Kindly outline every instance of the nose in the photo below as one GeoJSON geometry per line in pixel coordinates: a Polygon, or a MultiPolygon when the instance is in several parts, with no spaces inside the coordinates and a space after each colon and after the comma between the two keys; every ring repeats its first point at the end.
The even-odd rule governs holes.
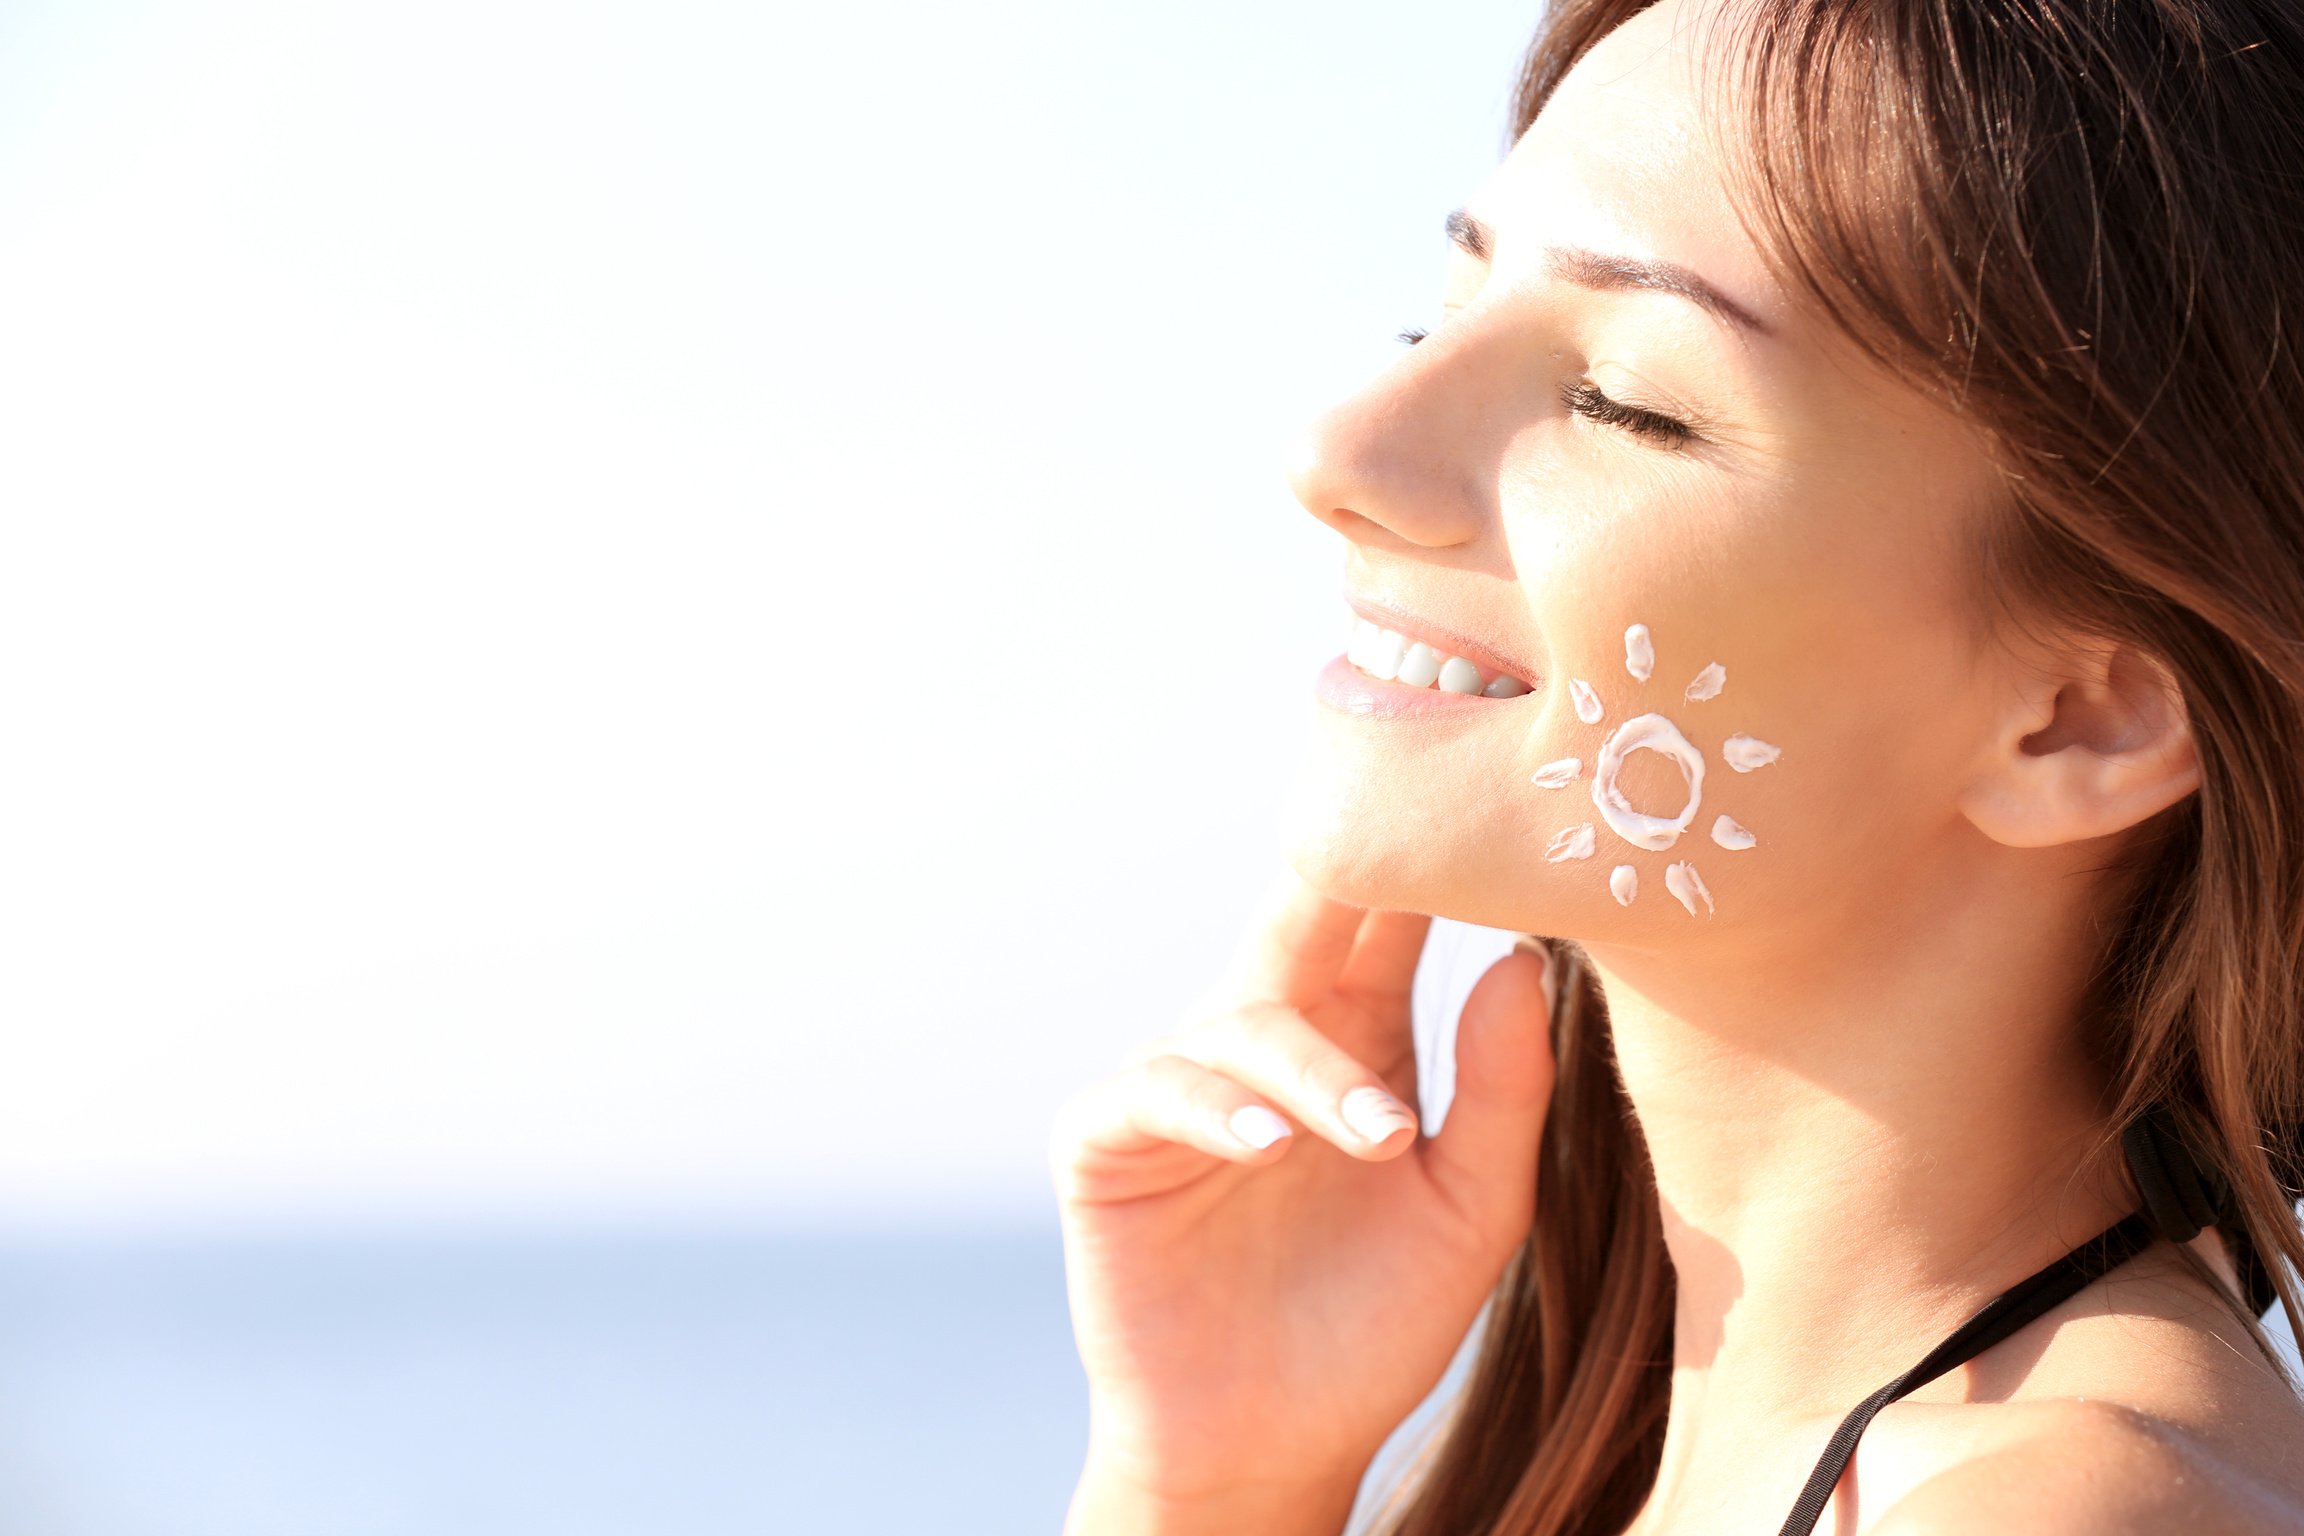
{"type": "Polygon", "coordinates": [[[1481,349],[1459,321],[1409,347],[1395,364],[1313,423],[1299,444],[1288,475],[1294,495],[1308,512],[1358,544],[1390,550],[1434,550],[1476,542],[1494,522],[1499,442],[1482,440],[1511,403],[1508,383],[1483,377],[1481,349]]]}

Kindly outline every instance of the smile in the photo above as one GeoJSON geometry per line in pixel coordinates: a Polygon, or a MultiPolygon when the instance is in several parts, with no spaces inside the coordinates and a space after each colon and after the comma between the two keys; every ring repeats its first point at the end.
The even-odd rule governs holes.
{"type": "Polygon", "coordinates": [[[1529,683],[1497,668],[1485,668],[1478,662],[1434,643],[1355,614],[1344,659],[1365,677],[1412,688],[1497,699],[1513,698],[1531,691],[1529,683]]]}

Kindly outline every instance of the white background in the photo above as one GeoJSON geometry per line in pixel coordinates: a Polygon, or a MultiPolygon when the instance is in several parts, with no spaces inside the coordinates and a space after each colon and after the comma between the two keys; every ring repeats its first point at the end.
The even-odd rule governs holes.
{"type": "Polygon", "coordinates": [[[0,1221],[193,1224],[494,1220],[506,1214],[774,1211],[862,1222],[1041,1211],[1048,1112],[1199,991],[1278,856],[1269,821],[1297,749],[1312,671],[1341,645],[1340,542],[1294,506],[1279,476],[1292,433],[1433,312],[1445,214],[1492,166],[1533,4],[781,5],[15,0],[0,31],[0,1221]]]}

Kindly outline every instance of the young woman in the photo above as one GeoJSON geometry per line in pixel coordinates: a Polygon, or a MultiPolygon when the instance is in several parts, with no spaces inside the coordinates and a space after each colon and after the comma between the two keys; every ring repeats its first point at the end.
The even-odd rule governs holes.
{"type": "Polygon", "coordinates": [[[1344,537],[1352,645],[1323,672],[1291,863],[1233,972],[1185,1026],[1065,1108],[1052,1147],[1093,1430],[1070,1531],[1334,1536],[1371,1458],[1489,1303],[1471,1380],[1378,1528],[1401,1536],[2304,1531],[2304,1412],[2254,1319],[2275,1297],[2296,1318],[2304,1135],[2304,17],[2275,0],[1554,0],[1523,75],[1516,147],[1455,217],[1443,314],[1387,372],[1317,425],[1295,481],[1303,505],[1344,537]],[[1418,1125],[1407,1002],[1424,912],[1536,935],[1485,975],[1462,1012],[1454,1099],[1437,1131],[1418,1125]]]}

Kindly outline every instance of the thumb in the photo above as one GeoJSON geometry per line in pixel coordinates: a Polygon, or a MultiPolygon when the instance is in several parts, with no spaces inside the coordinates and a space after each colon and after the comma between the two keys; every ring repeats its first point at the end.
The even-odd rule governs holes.
{"type": "Polygon", "coordinates": [[[1539,941],[1525,939],[1485,972],[1464,1003],[1456,1033],[1456,1084],[1441,1130],[1422,1150],[1429,1176],[1451,1204],[1483,1228],[1515,1243],[1524,1233],[1533,1204],[1537,1159],[1556,1072],[1550,1032],[1557,968],[1539,941]]]}

